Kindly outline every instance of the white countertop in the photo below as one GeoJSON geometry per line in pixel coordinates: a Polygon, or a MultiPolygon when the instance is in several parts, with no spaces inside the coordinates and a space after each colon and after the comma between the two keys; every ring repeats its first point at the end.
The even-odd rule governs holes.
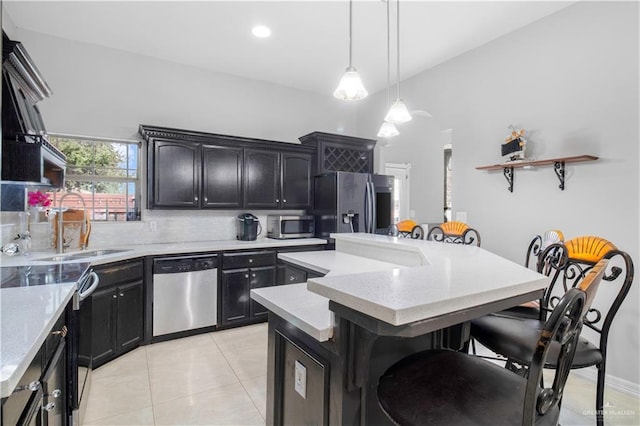
{"type": "MultiPolygon", "coordinates": [[[[48,332],[54,324],[75,292],[76,283],[26,287],[19,287],[0,289],[1,318],[0,341],[0,397],[9,396],[42,344],[48,332]]],[[[302,239],[278,240],[265,238],[250,242],[233,240],[206,241],[200,242],[138,245],[126,247],[108,247],[108,249],[122,249],[122,252],[96,257],[76,259],[63,262],[55,261],[45,261],[39,260],[58,255],[52,251],[35,252],[28,256],[14,256],[0,255],[0,267],[53,264],[73,262],[88,262],[95,265],[153,255],[165,255],[185,253],[210,252],[229,250],[244,250],[325,244],[328,242],[322,239],[302,239]]],[[[87,251],[99,250],[103,247],[90,247],[87,251]]],[[[63,253],[67,255],[78,252],[63,253]]]]}
{"type": "Polygon", "coordinates": [[[0,340],[1,344],[0,357],[0,397],[6,397],[10,395],[45,340],[49,332],[73,296],[77,283],[69,283],[28,287],[5,288],[0,291],[0,340]]]}
{"type": "MultiPolygon", "coordinates": [[[[329,299],[309,291],[306,283],[281,286],[267,287],[251,290],[251,297],[271,311],[319,341],[327,341],[333,336],[333,315],[328,306],[329,299]]],[[[310,252],[290,253],[278,254],[279,258],[293,264],[331,276],[350,274],[356,272],[379,271],[398,269],[398,265],[334,251],[314,251],[310,252]]]]}
{"type": "MultiPolygon", "coordinates": [[[[104,249],[124,250],[122,252],[95,257],[64,261],[73,262],[84,261],[96,265],[146,256],[151,256],[186,253],[209,252],[232,250],[245,250],[270,248],[326,244],[327,240],[311,238],[279,240],[267,238],[263,238],[255,241],[222,240],[181,243],[169,243],[134,245],[119,247],[110,247],[90,246],[85,252],[104,249]]],[[[54,250],[43,252],[34,252],[28,256],[12,256],[0,255],[0,266],[21,266],[33,264],[62,263],[58,261],[45,261],[41,260],[57,255],[54,250]]],[[[62,255],[71,255],[82,251],[69,251],[62,255]]]]}
{"type": "Polygon", "coordinates": [[[394,325],[400,325],[457,311],[546,288],[548,283],[547,277],[478,247],[389,237],[367,234],[335,234],[336,250],[340,251],[342,240],[352,247],[357,246],[361,254],[375,256],[378,248],[384,253],[395,247],[405,251],[408,247],[420,252],[429,264],[411,268],[309,279],[308,284],[309,290],[345,306],[394,325]]]}
{"type": "Polygon", "coordinates": [[[333,314],[328,307],[328,299],[394,325],[400,325],[483,304],[512,295],[520,295],[545,288],[549,278],[478,247],[362,234],[332,234],[336,242],[336,251],[289,253],[280,254],[279,258],[305,268],[327,274],[325,277],[308,279],[306,292],[302,284],[251,290],[252,298],[319,341],[329,340],[333,333],[333,314]],[[407,267],[380,259],[393,258],[407,267]]]}

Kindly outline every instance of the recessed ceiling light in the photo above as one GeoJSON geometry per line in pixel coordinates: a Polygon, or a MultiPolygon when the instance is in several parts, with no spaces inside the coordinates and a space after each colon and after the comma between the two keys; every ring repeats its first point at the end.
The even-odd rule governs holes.
{"type": "Polygon", "coordinates": [[[255,37],[260,38],[266,38],[270,36],[271,32],[270,28],[267,27],[263,25],[259,25],[252,28],[252,33],[255,37]]]}

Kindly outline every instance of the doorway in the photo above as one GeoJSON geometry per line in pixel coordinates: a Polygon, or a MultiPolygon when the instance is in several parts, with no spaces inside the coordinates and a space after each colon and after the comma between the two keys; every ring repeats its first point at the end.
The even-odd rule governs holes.
{"type": "Polygon", "coordinates": [[[393,211],[393,223],[398,223],[399,221],[410,217],[410,174],[411,164],[407,163],[385,163],[385,174],[387,175],[394,176],[393,211]]]}

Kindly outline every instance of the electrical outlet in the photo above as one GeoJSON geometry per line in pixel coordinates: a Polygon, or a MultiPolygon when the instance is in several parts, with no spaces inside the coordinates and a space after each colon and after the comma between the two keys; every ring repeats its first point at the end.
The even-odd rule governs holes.
{"type": "Polygon", "coordinates": [[[302,396],[302,398],[306,399],[306,368],[303,364],[296,360],[295,363],[294,386],[296,392],[302,396]]]}
{"type": "Polygon", "coordinates": [[[148,221],[149,230],[152,232],[156,232],[157,230],[157,221],[150,221],[149,223],[148,221]]]}
{"type": "Polygon", "coordinates": [[[415,210],[410,210],[409,213],[410,218],[414,218],[416,217],[416,213],[415,210]]]}

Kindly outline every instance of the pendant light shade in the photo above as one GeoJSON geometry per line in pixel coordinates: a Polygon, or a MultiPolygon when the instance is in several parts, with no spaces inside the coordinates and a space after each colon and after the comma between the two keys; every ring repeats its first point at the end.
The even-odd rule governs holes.
{"type": "Polygon", "coordinates": [[[349,5],[349,65],[339,83],[338,88],[334,91],[333,96],[338,99],[343,100],[359,100],[368,96],[368,92],[365,88],[355,67],[352,66],[352,0],[350,0],[349,5]]]}
{"type": "Polygon", "coordinates": [[[397,59],[397,72],[396,76],[397,80],[397,94],[396,99],[389,109],[389,111],[385,117],[385,121],[397,124],[405,123],[411,120],[412,118],[405,103],[400,96],[400,0],[397,0],[397,23],[396,27],[397,31],[397,49],[396,53],[397,59]]]}
{"type": "Polygon", "coordinates": [[[386,121],[384,121],[381,126],[377,134],[377,138],[378,137],[388,138],[399,135],[399,132],[394,124],[386,121]]]}
{"type": "Polygon", "coordinates": [[[363,84],[355,67],[350,66],[346,69],[345,73],[342,77],[337,88],[333,94],[334,97],[341,100],[359,100],[368,96],[368,93],[363,84]]]}
{"type": "Polygon", "coordinates": [[[385,121],[396,124],[404,123],[410,121],[412,118],[404,101],[400,97],[394,101],[385,117],[385,121]]]}

